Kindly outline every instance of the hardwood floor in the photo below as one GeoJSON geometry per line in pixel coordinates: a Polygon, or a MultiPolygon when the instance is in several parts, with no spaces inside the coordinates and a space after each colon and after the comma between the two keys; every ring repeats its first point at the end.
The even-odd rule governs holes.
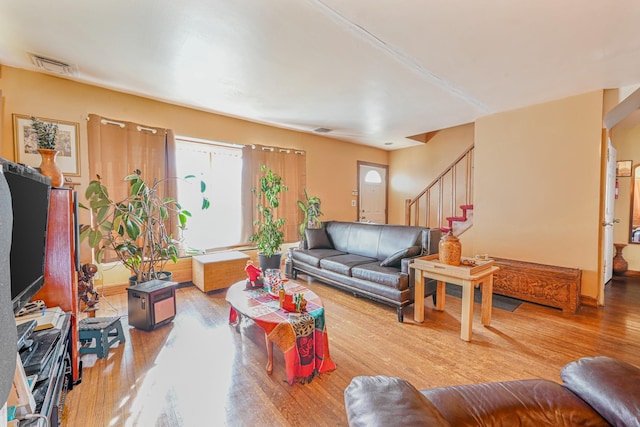
{"type": "MultiPolygon", "coordinates": [[[[413,306],[405,309],[405,323],[397,323],[395,309],[362,299],[318,282],[307,282],[303,282],[324,300],[332,360],[337,363],[337,369],[314,379],[311,383],[291,386],[287,384],[282,353],[276,348],[274,352],[274,371],[270,377],[265,370],[267,356],[263,331],[249,320],[242,323],[240,334],[228,324],[228,309],[224,290],[206,294],[193,286],[177,290],[178,314],[171,324],[150,333],[129,327],[125,316],[123,321],[127,342],[111,349],[107,358],[97,359],[95,355],[83,355],[83,381],[68,394],[63,419],[64,426],[284,426],[342,426],[347,425],[342,393],[353,377],[359,375],[386,375],[406,378],[418,388],[537,377],[560,381],[559,371],[566,363],[584,356],[609,355],[640,366],[640,280],[614,281],[606,287],[605,308],[581,307],[576,315],[525,302],[513,313],[494,308],[491,327],[481,326],[479,303],[474,306],[473,341],[465,342],[460,339],[460,299],[447,297],[445,312],[436,312],[429,297],[425,311],[425,323],[413,323],[413,306]]],[[[98,316],[127,315],[127,294],[120,294],[101,299],[98,316]]]]}

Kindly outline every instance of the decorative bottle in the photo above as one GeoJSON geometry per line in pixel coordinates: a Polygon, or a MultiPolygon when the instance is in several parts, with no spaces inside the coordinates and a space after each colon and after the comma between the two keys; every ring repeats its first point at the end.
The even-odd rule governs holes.
{"type": "Polygon", "coordinates": [[[452,234],[450,229],[441,239],[439,243],[439,261],[444,264],[456,266],[460,265],[461,261],[461,244],[458,238],[452,234]]]}

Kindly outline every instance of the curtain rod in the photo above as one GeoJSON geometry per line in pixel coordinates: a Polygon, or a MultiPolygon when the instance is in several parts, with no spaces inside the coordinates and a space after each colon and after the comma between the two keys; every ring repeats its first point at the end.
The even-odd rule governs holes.
{"type": "Polygon", "coordinates": [[[226,147],[237,148],[241,148],[245,145],[239,144],[231,143],[205,139],[180,135],[176,135],[175,138],[177,140],[182,140],[190,142],[202,143],[212,145],[217,145],[226,147]]]}
{"type": "Polygon", "coordinates": [[[126,127],[125,126],[125,124],[123,123],[110,120],[105,119],[101,119],[101,123],[104,124],[111,124],[116,125],[122,128],[126,127]]]}
{"type": "MultiPolygon", "coordinates": [[[[274,152],[276,149],[276,147],[262,146],[261,145],[261,149],[264,151],[269,151],[274,152]]],[[[291,149],[282,148],[278,148],[279,153],[291,153],[291,149]]],[[[294,154],[305,155],[305,151],[303,150],[294,150],[293,152],[294,154]]],[[[254,143],[250,146],[254,149],[258,148],[257,147],[254,143]]]]}
{"type": "Polygon", "coordinates": [[[136,127],[138,131],[147,131],[152,133],[155,134],[157,133],[157,129],[145,127],[138,125],[136,127]]]}

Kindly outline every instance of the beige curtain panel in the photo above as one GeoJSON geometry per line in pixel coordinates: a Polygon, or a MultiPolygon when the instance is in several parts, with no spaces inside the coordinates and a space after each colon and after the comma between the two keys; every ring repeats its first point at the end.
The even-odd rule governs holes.
{"type": "Polygon", "coordinates": [[[281,202],[276,213],[277,217],[286,219],[284,230],[285,242],[292,242],[300,240],[297,229],[299,223],[303,220],[303,214],[297,206],[297,200],[304,200],[304,189],[306,185],[306,157],[303,151],[290,149],[257,145],[252,145],[243,147],[243,206],[250,206],[252,209],[243,209],[242,234],[244,242],[249,242],[249,238],[254,232],[253,222],[257,217],[256,201],[251,189],[257,187],[261,173],[262,164],[272,170],[283,178],[283,183],[288,187],[288,191],[282,193],[281,202]]]}

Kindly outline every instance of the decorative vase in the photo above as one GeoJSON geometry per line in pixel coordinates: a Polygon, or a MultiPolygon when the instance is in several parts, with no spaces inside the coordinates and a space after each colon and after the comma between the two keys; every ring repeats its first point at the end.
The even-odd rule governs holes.
{"type": "Polygon", "coordinates": [[[458,238],[452,234],[451,230],[442,237],[439,243],[439,260],[441,263],[456,266],[460,265],[461,261],[461,244],[458,238]]]}
{"type": "Polygon", "coordinates": [[[616,253],[613,259],[613,272],[616,274],[621,275],[625,273],[628,269],[628,262],[623,258],[622,253],[623,249],[628,245],[620,243],[614,243],[614,247],[616,248],[616,253]]]}
{"type": "Polygon", "coordinates": [[[63,173],[59,168],[56,163],[56,158],[58,151],[54,149],[37,149],[41,156],[40,173],[43,175],[51,178],[53,187],[61,187],[64,181],[63,173]]]}

